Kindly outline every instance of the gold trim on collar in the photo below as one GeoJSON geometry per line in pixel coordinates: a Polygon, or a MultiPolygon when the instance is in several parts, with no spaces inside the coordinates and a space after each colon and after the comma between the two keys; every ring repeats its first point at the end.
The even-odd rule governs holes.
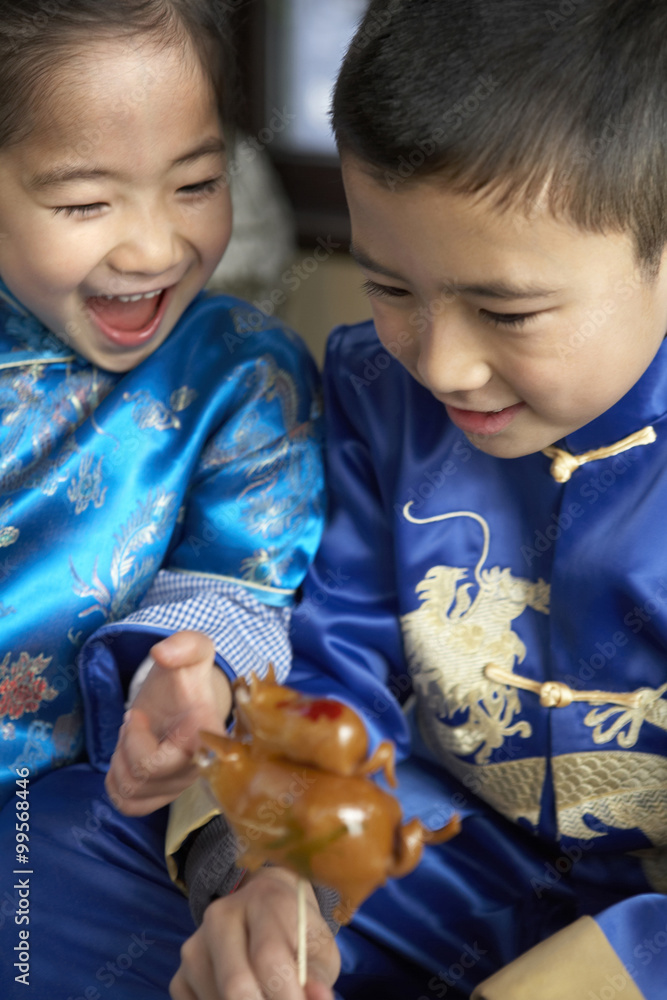
{"type": "Polygon", "coordinates": [[[584,702],[592,704],[611,704],[637,708],[640,702],[640,692],[623,692],[619,693],[595,690],[587,691],[577,691],[558,681],[537,682],[505,669],[493,663],[488,663],[484,669],[486,679],[539,694],[541,706],[552,708],[563,708],[568,706],[574,701],[584,702]]]}
{"type": "Polygon", "coordinates": [[[589,462],[616,456],[634,447],[655,442],[657,437],[653,427],[649,425],[612,445],[589,451],[576,456],[553,445],[543,449],[543,453],[553,460],[550,469],[550,473],[557,482],[562,483],[568,482],[574,471],[581,466],[589,462]]]}

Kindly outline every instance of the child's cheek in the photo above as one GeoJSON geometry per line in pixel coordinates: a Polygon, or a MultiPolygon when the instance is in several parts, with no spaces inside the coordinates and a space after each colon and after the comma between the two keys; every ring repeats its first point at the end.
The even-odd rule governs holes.
{"type": "Polygon", "coordinates": [[[386,352],[410,369],[413,365],[418,355],[419,333],[419,318],[414,310],[400,309],[394,308],[379,301],[371,299],[372,312],[378,336],[386,352]]]}

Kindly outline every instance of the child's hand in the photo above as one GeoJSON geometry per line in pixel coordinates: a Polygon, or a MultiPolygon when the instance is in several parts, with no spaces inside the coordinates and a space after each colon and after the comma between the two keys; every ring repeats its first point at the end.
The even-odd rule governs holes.
{"type": "Polygon", "coordinates": [[[308,950],[308,981],[304,989],[299,986],[296,960],[297,948],[297,877],[287,870],[274,867],[265,867],[246,877],[244,885],[235,893],[215,901],[208,906],[201,927],[186,941],[181,950],[181,965],[170,986],[171,1000],[300,1000],[333,1000],[332,987],[340,971],[340,958],[334,938],[322,917],[311,886],[307,906],[308,950]]]}
{"type": "Polygon", "coordinates": [[[232,703],[231,687],[223,672],[214,662],[214,648],[210,639],[200,632],[184,631],[173,635],[154,646],[150,652],[155,662],[125,718],[106,780],[106,789],[116,808],[128,815],[145,815],[171,802],[197,778],[197,769],[192,757],[199,746],[198,731],[203,728],[222,734],[232,703]]]}

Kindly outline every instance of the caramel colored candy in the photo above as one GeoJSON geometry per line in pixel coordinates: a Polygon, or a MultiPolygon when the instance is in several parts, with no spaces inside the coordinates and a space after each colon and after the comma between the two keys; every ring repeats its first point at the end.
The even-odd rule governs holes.
{"type": "Polygon", "coordinates": [[[253,676],[249,682],[241,679],[234,686],[237,725],[235,735],[251,734],[253,752],[284,757],[343,776],[364,775],[383,770],[389,784],[395,787],[394,746],[386,740],[368,758],[368,737],[361,719],[348,705],[334,699],[309,697],[293,689],[277,684],[271,667],[266,681],[253,676]]]}
{"type": "Polygon", "coordinates": [[[266,861],[289,868],[301,876],[339,891],[340,903],[334,916],[340,922],[347,923],[362,901],[389,878],[408,874],[418,864],[424,843],[442,843],[460,829],[457,816],[439,831],[428,831],[417,818],[402,826],[399,802],[364,776],[346,775],[304,765],[293,759],[258,753],[257,745],[209,733],[201,733],[202,742],[214,753],[201,768],[241,845],[240,863],[253,871],[266,861]]]}

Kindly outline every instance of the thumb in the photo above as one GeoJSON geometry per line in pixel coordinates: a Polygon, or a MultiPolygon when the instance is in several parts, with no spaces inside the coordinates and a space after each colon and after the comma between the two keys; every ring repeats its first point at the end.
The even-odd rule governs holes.
{"type": "Polygon", "coordinates": [[[224,732],[224,722],[231,709],[232,697],[230,684],[224,672],[215,665],[215,645],[205,634],[194,631],[183,631],[173,634],[151,648],[150,653],[156,666],[147,680],[145,693],[146,703],[139,702],[152,717],[160,705],[158,727],[161,738],[170,730],[180,730],[178,737],[191,754],[199,748],[198,729],[207,729],[216,732],[224,732]]]}
{"type": "Polygon", "coordinates": [[[215,656],[215,646],[209,637],[200,632],[189,630],[175,633],[153,646],[150,651],[150,655],[159,666],[168,669],[179,669],[184,667],[211,666],[215,656]]]}

